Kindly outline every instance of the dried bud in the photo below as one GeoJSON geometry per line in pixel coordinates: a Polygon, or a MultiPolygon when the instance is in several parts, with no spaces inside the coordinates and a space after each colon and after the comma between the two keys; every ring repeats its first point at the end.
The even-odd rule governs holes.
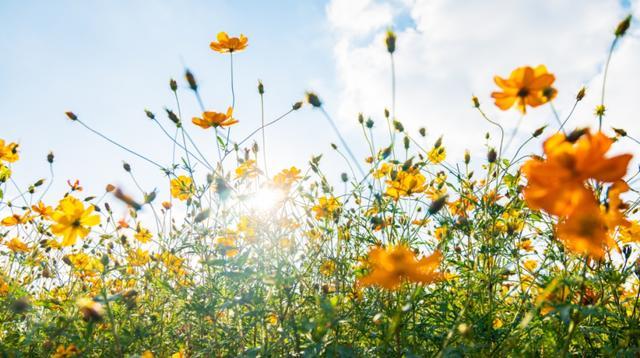
{"type": "Polygon", "coordinates": [[[322,105],[322,103],[318,96],[313,92],[307,92],[306,95],[307,102],[313,106],[314,107],[321,107],[322,105]]]}
{"type": "Polygon", "coordinates": [[[176,124],[178,126],[180,126],[180,120],[176,114],[174,112],[167,108],[165,108],[165,110],[170,120],[176,124]]]}
{"type": "Polygon", "coordinates": [[[472,101],[474,109],[475,108],[479,108],[480,106],[480,104],[478,98],[476,96],[472,96],[472,101]]]}
{"type": "Polygon", "coordinates": [[[497,153],[495,149],[491,147],[487,155],[487,159],[489,163],[493,163],[496,161],[497,157],[497,153]]]}
{"type": "Polygon", "coordinates": [[[110,184],[109,183],[106,187],[106,192],[111,192],[117,188],[114,185],[110,184]]]}
{"type": "Polygon", "coordinates": [[[431,203],[431,204],[428,209],[428,214],[433,215],[442,209],[446,203],[447,198],[448,196],[447,195],[443,195],[431,203]]]}
{"type": "Polygon", "coordinates": [[[615,36],[617,37],[623,37],[630,26],[630,24],[632,16],[628,15],[623,21],[619,23],[615,31],[615,36]]]}
{"type": "Polygon", "coordinates": [[[389,110],[385,108],[384,111],[384,116],[385,118],[389,118],[390,114],[389,110]]]}
{"type": "Polygon", "coordinates": [[[544,131],[546,129],[546,125],[535,130],[532,135],[535,138],[539,137],[544,131]]]}
{"type": "Polygon", "coordinates": [[[404,131],[404,127],[400,121],[394,120],[393,123],[394,128],[399,132],[403,132],[404,131]]]}
{"type": "Polygon", "coordinates": [[[619,128],[612,128],[617,135],[623,137],[627,136],[627,132],[623,129],[619,128]]]}
{"type": "Polygon", "coordinates": [[[150,111],[146,109],[145,108],[145,112],[146,116],[150,119],[153,120],[155,119],[155,115],[150,111]]]}
{"type": "Polygon", "coordinates": [[[586,88],[583,86],[578,92],[576,96],[576,101],[581,101],[584,97],[586,93],[586,88]]]}
{"type": "Polygon", "coordinates": [[[193,91],[197,91],[198,87],[195,79],[193,74],[187,69],[186,68],[185,77],[190,87],[193,91]]]}
{"type": "Polygon", "coordinates": [[[169,85],[170,83],[170,89],[174,92],[178,91],[177,90],[177,83],[174,79],[170,79],[169,85]]]}
{"type": "Polygon", "coordinates": [[[295,110],[299,110],[302,106],[303,102],[301,101],[297,101],[299,102],[295,102],[292,106],[292,108],[295,112],[295,110]]]}
{"type": "Polygon", "coordinates": [[[261,95],[265,94],[264,93],[264,88],[263,84],[259,79],[258,84],[258,93],[261,95]]]}
{"type": "Polygon", "coordinates": [[[390,29],[387,32],[385,40],[386,45],[389,53],[392,54],[395,52],[396,46],[396,36],[394,32],[390,29]]]}
{"type": "Polygon", "coordinates": [[[69,119],[74,121],[78,119],[76,115],[73,112],[69,111],[68,111],[64,113],[66,114],[66,115],[69,119]]]}

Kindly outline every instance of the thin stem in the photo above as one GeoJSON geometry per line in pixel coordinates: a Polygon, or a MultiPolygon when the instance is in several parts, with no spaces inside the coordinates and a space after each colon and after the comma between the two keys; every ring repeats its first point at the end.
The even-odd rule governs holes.
{"type": "MultiPolygon", "coordinates": [[[[603,78],[601,93],[601,97],[600,106],[604,106],[605,93],[606,83],[608,72],[609,66],[615,46],[617,43],[619,37],[617,36],[616,36],[611,45],[607,58],[604,71],[603,78]]],[[[599,132],[602,128],[602,121],[603,113],[598,114],[599,126],[599,132]]]]}
{"type": "Polygon", "coordinates": [[[324,116],[330,124],[347,152],[347,153],[358,169],[360,173],[364,178],[365,174],[359,163],[346,142],[339,131],[337,127],[332,119],[323,107],[319,107],[324,116]]]}
{"type": "Polygon", "coordinates": [[[262,139],[262,146],[265,174],[268,178],[269,176],[267,162],[266,141],[264,117],[264,97],[262,93],[260,94],[261,112],[261,117],[262,139]]]}
{"type": "Polygon", "coordinates": [[[164,170],[164,167],[152,160],[136,152],[129,149],[109,138],[97,131],[93,129],[87,125],[79,119],[74,120],[79,123],[83,126],[90,131],[106,140],[112,144],[146,161],[151,164],[155,165],[159,168],[164,170]]]}

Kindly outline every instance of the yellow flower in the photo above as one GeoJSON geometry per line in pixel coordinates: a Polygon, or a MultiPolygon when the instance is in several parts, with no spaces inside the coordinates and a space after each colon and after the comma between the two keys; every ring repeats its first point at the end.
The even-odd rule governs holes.
{"type": "Polygon", "coordinates": [[[207,111],[203,112],[202,118],[198,117],[192,117],[192,123],[204,129],[207,129],[213,126],[215,128],[219,127],[223,128],[227,127],[240,122],[233,117],[233,108],[229,106],[226,113],[207,111]]]}
{"type": "Polygon", "coordinates": [[[446,158],[446,151],[444,147],[440,146],[436,147],[432,147],[434,148],[432,150],[428,152],[428,158],[430,162],[434,164],[438,164],[445,160],[446,158]]]}
{"type": "Polygon", "coordinates": [[[395,178],[391,180],[387,180],[387,188],[385,194],[397,201],[401,197],[410,196],[416,193],[423,193],[426,189],[426,178],[416,169],[410,169],[408,170],[398,172],[395,178]]]}
{"type": "Polygon", "coordinates": [[[67,347],[63,345],[59,345],[56,350],[52,355],[51,358],[66,358],[78,356],[80,353],[79,349],[74,345],[72,344],[67,347]]]}
{"type": "Polygon", "coordinates": [[[150,260],[150,256],[148,251],[137,248],[135,251],[133,250],[129,252],[128,257],[128,263],[132,266],[143,266],[149,262],[150,260]]]}
{"type": "Polygon", "coordinates": [[[187,176],[181,175],[176,178],[171,180],[170,184],[171,188],[170,189],[172,197],[176,198],[180,200],[185,200],[189,199],[192,194],[194,190],[193,183],[191,178],[187,176]]]}
{"type": "Polygon", "coordinates": [[[504,325],[503,321],[499,318],[495,318],[492,323],[492,325],[494,329],[498,329],[502,327],[504,325]]]}
{"type": "Polygon", "coordinates": [[[32,218],[29,211],[28,211],[23,214],[24,215],[14,214],[12,215],[4,218],[0,223],[4,226],[14,226],[24,224],[30,221],[32,218]]]}
{"type": "Polygon", "coordinates": [[[90,227],[100,224],[100,216],[91,214],[94,212],[94,205],[89,205],[86,209],[82,202],[76,198],[71,196],[67,196],[60,201],[56,209],[51,216],[52,220],[55,222],[51,227],[52,233],[63,238],[61,246],[70,246],[74,244],[78,238],[84,239],[91,231],[90,227]]]}
{"type": "Polygon", "coordinates": [[[104,267],[100,260],[94,257],[88,255],[84,253],[80,252],[80,253],[68,255],[65,257],[70,261],[72,266],[81,273],[81,276],[93,276],[103,271],[104,267]]]}
{"type": "Polygon", "coordinates": [[[53,208],[50,206],[45,205],[42,201],[39,201],[37,205],[32,205],[31,207],[33,211],[37,213],[44,218],[49,218],[53,213],[53,208]]]}
{"type": "Polygon", "coordinates": [[[14,252],[27,252],[29,251],[29,247],[22,241],[17,237],[16,237],[11,240],[5,244],[8,248],[14,252]]]}
{"type": "Polygon", "coordinates": [[[283,189],[288,189],[296,182],[301,179],[300,175],[301,171],[293,166],[289,169],[285,169],[280,172],[274,176],[273,181],[276,186],[283,189]]]}
{"type": "Polygon", "coordinates": [[[364,286],[377,285],[389,290],[393,290],[399,287],[401,282],[405,281],[427,284],[442,280],[444,277],[442,273],[436,271],[442,259],[442,255],[439,250],[427,257],[417,259],[414,252],[407,247],[402,245],[386,247],[385,248],[377,247],[371,249],[368,255],[367,264],[370,273],[358,281],[364,286]]]}
{"type": "Polygon", "coordinates": [[[144,351],[140,356],[142,358],[154,358],[154,354],[151,351],[147,350],[148,351],[144,351]]]}
{"type": "Polygon", "coordinates": [[[323,196],[323,197],[318,198],[318,204],[311,208],[315,213],[316,219],[328,218],[333,218],[337,214],[341,207],[341,204],[339,200],[332,196],[330,197],[323,196]]]}
{"type": "Polygon", "coordinates": [[[336,266],[335,262],[329,259],[324,261],[321,265],[319,269],[320,273],[325,276],[330,276],[335,272],[336,266]]]}
{"type": "Polygon", "coordinates": [[[227,235],[219,237],[215,240],[219,250],[226,256],[231,257],[236,256],[239,252],[238,248],[236,244],[235,239],[231,234],[227,234],[227,235]]]}
{"type": "Polygon", "coordinates": [[[257,164],[255,160],[244,160],[235,170],[236,178],[255,178],[262,172],[257,168],[257,164]]]}
{"type": "Polygon", "coordinates": [[[171,358],[184,358],[186,357],[185,353],[181,350],[171,355],[171,358]]]}
{"type": "Polygon", "coordinates": [[[531,259],[529,260],[525,260],[523,263],[523,267],[528,271],[533,271],[537,268],[538,264],[537,260],[531,259]]]}
{"type": "Polygon", "coordinates": [[[134,236],[135,239],[142,243],[146,243],[149,242],[152,237],[152,236],[151,232],[147,229],[140,226],[138,226],[136,234],[134,236]]]}
{"type": "Polygon", "coordinates": [[[516,104],[518,109],[524,114],[526,113],[526,106],[537,107],[551,100],[556,96],[557,92],[552,86],[555,79],[555,75],[548,73],[545,65],[539,65],[535,69],[528,66],[520,67],[511,72],[510,76],[507,80],[496,75],[494,78],[495,83],[501,88],[502,92],[493,92],[491,96],[495,99],[495,105],[503,110],[507,110],[516,104]]]}
{"type": "Polygon", "coordinates": [[[221,53],[230,53],[237,52],[243,50],[247,47],[248,43],[248,39],[242,34],[238,37],[229,37],[226,32],[220,32],[217,36],[217,41],[210,42],[210,48],[215,51],[221,53]]]}
{"type": "Polygon", "coordinates": [[[373,172],[373,177],[377,179],[390,175],[390,174],[394,168],[394,166],[386,162],[381,164],[381,165],[378,169],[373,172]]]}
{"type": "Polygon", "coordinates": [[[5,161],[11,163],[16,161],[19,159],[18,148],[18,143],[10,143],[5,145],[5,141],[2,139],[0,139],[0,161],[5,161]]]}

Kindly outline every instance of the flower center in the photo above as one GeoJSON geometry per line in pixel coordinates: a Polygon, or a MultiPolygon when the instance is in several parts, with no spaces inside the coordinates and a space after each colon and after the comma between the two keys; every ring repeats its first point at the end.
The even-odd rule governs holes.
{"type": "Polygon", "coordinates": [[[523,98],[528,96],[529,94],[529,89],[525,87],[518,90],[517,96],[523,98]]]}

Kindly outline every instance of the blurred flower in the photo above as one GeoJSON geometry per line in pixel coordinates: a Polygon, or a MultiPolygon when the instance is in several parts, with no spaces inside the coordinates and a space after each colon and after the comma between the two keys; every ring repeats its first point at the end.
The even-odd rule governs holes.
{"type": "Polygon", "coordinates": [[[387,188],[385,194],[397,201],[401,197],[410,196],[416,193],[423,193],[426,189],[426,178],[420,173],[418,169],[411,169],[399,171],[394,179],[387,180],[387,188]]]}
{"type": "Polygon", "coordinates": [[[436,271],[442,259],[442,255],[439,250],[427,257],[423,257],[419,261],[408,247],[401,245],[384,248],[377,247],[371,248],[366,262],[370,273],[358,281],[364,286],[377,285],[390,290],[397,289],[403,280],[419,283],[428,284],[442,280],[444,277],[442,273],[436,271]]]}
{"type": "Polygon", "coordinates": [[[176,198],[183,201],[189,199],[193,193],[194,189],[192,179],[187,176],[181,175],[176,178],[172,179],[170,183],[170,189],[172,197],[176,198]]]}
{"type": "Polygon", "coordinates": [[[51,358],[66,358],[78,356],[80,353],[80,351],[75,345],[71,344],[70,345],[66,347],[63,345],[59,345],[56,350],[51,356],[51,358]]]}
{"type": "Polygon", "coordinates": [[[51,232],[56,235],[63,238],[61,246],[70,246],[74,244],[78,238],[84,239],[91,231],[90,227],[100,224],[100,216],[91,214],[94,212],[94,205],[89,205],[86,209],[81,200],[69,195],[62,199],[51,216],[54,223],[51,227],[51,232]]]}
{"type": "Polygon", "coordinates": [[[493,92],[491,96],[495,99],[496,106],[503,110],[507,110],[516,104],[518,109],[524,114],[526,113],[526,106],[537,107],[553,99],[558,92],[551,86],[555,80],[555,75],[548,73],[545,65],[539,65],[535,69],[528,66],[520,67],[512,71],[508,79],[496,76],[494,78],[495,83],[501,88],[502,92],[493,92]]]}
{"type": "Polygon", "coordinates": [[[320,266],[319,271],[322,275],[326,276],[330,276],[335,272],[336,266],[335,262],[332,260],[328,259],[324,261],[323,261],[321,265],[320,266]]]}
{"type": "Polygon", "coordinates": [[[22,241],[17,237],[15,237],[5,244],[8,248],[14,252],[27,252],[29,251],[29,247],[22,241]]]}
{"type": "Polygon", "coordinates": [[[333,218],[341,208],[341,203],[337,198],[333,197],[328,197],[325,196],[318,198],[318,204],[312,207],[313,212],[314,210],[316,219],[328,218],[333,218]]]}
{"type": "Polygon", "coordinates": [[[25,224],[31,220],[32,218],[29,211],[27,211],[21,215],[17,214],[14,214],[10,216],[3,218],[0,222],[3,226],[13,226],[25,224]]]}
{"type": "Polygon", "coordinates": [[[76,302],[79,311],[82,315],[84,320],[88,322],[94,322],[101,321],[104,315],[104,310],[101,304],[89,298],[83,297],[84,298],[79,298],[76,302]]]}
{"type": "Polygon", "coordinates": [[[248,43],[248,39],[242,34],[238,37],[229,37],[226,32],[220,32],[217,36],[217,41],[210,42],[210,48],[215,51],[221,53],[229,53],[241,51],[247,47],[248,43]]]}
{"type": "Polygon", "coordinates": [[[578,254],[585,255],[598,259],[602,258],[608,249],[617,245],[609,235],[605,219],[594,197],[584,197],[582,201],[578,202],[573,212],[567,217],[561,219],[556,228],[557,238],[561,240],[568,249],[578,254]]]}
{"type": "Polygon", "coordinates": [[[138,225],[136,232],[134,236],[135,239],[142,243],[146,243],[149,242],[152,237],[152,235],[150,231],[149,230],[138,225]]]}
{"type": "Polygon", "coordinates": [[[256,178],[261,172],[257,166],[257,161],[249,159],[242,162],[235,170],[236,178],[256,178]]]}
{"type": "Polygon", "coordinates": [[[53,213],[53,208],[50,206],[45,205],[42,201],[38,201],[37,205],[32,205],[31,207],[33,211],[37,213],[44,218],[49,218],[53,213]]]}
{"type": "Polygon", "coordinates": [[[291,186],[293,184],[301,179],[300,175],[301,171],[293,166],[289,169],[284,169],[279,173],[274,176],[273,181],[276,186],[282,189],[288,190],[291,186]]]}

